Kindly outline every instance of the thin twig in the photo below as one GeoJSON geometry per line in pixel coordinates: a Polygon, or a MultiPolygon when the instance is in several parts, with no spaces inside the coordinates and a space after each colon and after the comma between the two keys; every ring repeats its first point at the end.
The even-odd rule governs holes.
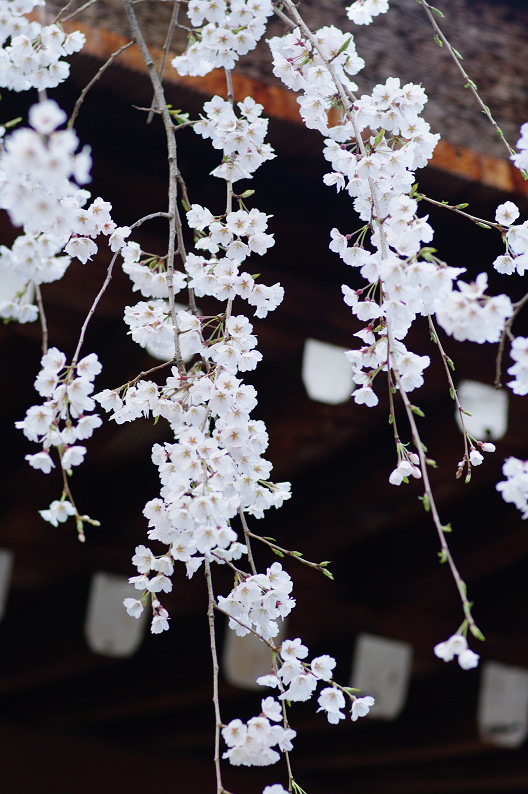
{"type": "Polygon", "coordinates": [[[75,16],[83,11],[90,6],[99,1],[97,0],[89,0],[73,12],[67,16],[61,19],[63,13],[73,4],[73,0],[69,2],[65,8],[60,12],[55,21],[63,23],[71,19],[75,16]]]}
{"type": "MultiPolygon", "coordinates": [[[[467,587],[458,570],[446,539],[445,534],[448,528],[442,524],[438,511],[428,475],[427,462],[424,449],[414,416],[411,403],[401,383],[399,373],[396,367],[392,365],[392,371],[404,406],[411,430],[414,445],[419,456],[424,488],[424,506],[427,512],[430,512],[437,532],[441,548],[441,560],[447,562],[456,585],[462,604],[464,614],[472,634],[483,637],[473,618],[471,610],[472,605],[467,596],[467,587]]],[[[389,327],[387,327],[389,347],[394,348],[391,331],[389,327]]]]}
{"type": "Polygon", "coordinates": [[[174,331],[174,340],[175,356],[180,374],[185,375],[186,369],[181,353],[173,287],[175,249],[175,238],[178,242],[178,249],[185,262],[185,250],[182,225],[177,202],[177,176],[178,172],[176,143],[172,121],[167,106],[161,81],[139,26],[131,0],[123,0],[124,7],[130,26],[133,37],[137,43],[148,71],[158,107],[161,111],[166,137],[169,172],[168,212],[170,216],[167,261],[167,282],[170,312],[174,331]]]}
{"type": "MultiPolygon", "coordinates": [[[[174,4],[173,9],[166,36],[162,49],[162,58],[158,74],[161,82],[164,72],[166,63],[175,28],[177,24],[180,6],[181,4],[180,0],[176,0],[174,4]]],[[[156,109],[155,97],[153,97],[149,114],[147,119],[147,123],[150,124],[154,113],[156,109]]]]}
{"type": "Polygon", "coordinates": [[[236,567],[231,561],[226,559],[216,552],[211,552],[211,556],[212,556],[221,564],[225,564],[232,569],[235,574],[244,580],[251,575],[247,573],[236,567]]]}
{"type": "Polygon", "coordinates": [[[318,564],[307,560],[298,553],[288,550],[269,540],[252,532],[248,528],[247,533],[248,537],[258,540],[266,545],[273,550],[277,551],[282,555],[288,556],[309,567],[323,572],[327,576],[331,575],[325,565],[318,564]]]}
{"type": "Polygon", "coordinates": [[[108,267],[106,276],[102,286],[93,302],[91,307],[85,319],[81,329],[77,346],[72,360],[71,371],[73,372],[77,362],[84,340],[87,328],[90,321],[93,316],[97,306],[100,301],[110,282],[112,277],[114,265],[120,251],[116,251],[114,254],[108,267]]]}
{"type": "Polygon", "coordinates": [[[55,24],[59,21],[63,14],[67,13],[67,12],[71,7],[74,4],[75,0],[69,0],[69,1],[59,12],[55,18],[53,24],[55,24]]]}
{"type": "Polygon", "coordinates": [[[216,605],[213,591],[211,571],[209,562],[206,558],[204,562],[207,586],[208,598],[208,607],[207,611],[210,639],[210,646],[213,670],[213,700],[215,716],[215,728],[214,759],[216,778],[216,784],[217,794],[231,794],[223,786],[221,771],[220,754],[220,733],[222,726],[220,710],[218,687],[218,682],[219,670],[215,631],[214,610],[216,605]]]}
{"type": "Polygon", "coordinates": [[[42,352],[44,356],[47,353],[48,347],[48,330],[46,316],[44,308],[40,286],[34,283],[35,297],[39,311],[39,318],[41,326],[42,338],[42,352]]]}
{"type": "Polygon", "coordinates": [[[401,440],[399,436],[397,425],[396,415],[394,403],[393,386],[390,363],[390,353],[389,346],[387,346],[387,378],[388,384],[389,406],[389,414],[393,428],[393,433],[397,451],[399,450],[399,444],[401,444],[401,440]]]}
{"type": "MultiPolygon", "coordinates": [[[[103,284],[101,288],[93,302],[91,307],[81,329],[80,335],[71,366],[73,371],[78,359],[84,340],[88,325],[92,318],[98,305],[111,280],[116,259],[120,252],[116,250],[107,269],[107,273],[103,284]]],[[[145,222],[154,218],[161,217],[169,218],[168,213],[162,212],[156,212],[143,217],[136,221],[130,228],[133,229],[141,225],[145,222]]],[[[156,367],[151,371],[165,366],[176,361],[176,357],[174,359],[156,367]]]]}
{"type": "Polygon", "coordinates": [[[150,220],[157,218],[162,218],[171,219],[171,215],[167,212],[160,211],[158,212],[151,213],[139,219],[132,224],[130,228],[132,230],[138,227],[144,223],[150,220]]]}
{"type": "Polygon", "coordinates": [[[102,65],[94,76],[83,89],[74,107],[74,109],[67,125],[68,130],[72,128],[78,114],[81,106],[88,92],[99,79],[109,66],[113,64],[117,58],[121,53],[135,44],[135,42],[131,41],[124,45],[112,54],[103,65],[102,65]]]}
{"type": "Polygon", "coordinates": [[[426,0],[417,0],[423,7],[436,34],[445,46],[465,81],[465,87],[469,88],[484,113],[496,131],[499,137],[508,151],[509,155],[517,154],[515,150],[507,141],[502,130],[492,115],[488,106],[484,103],[479,94],[476,86],[463,67],[457,54],[447,39],[436,21],[432,8],[426,0]]]}
{"type": "MultiPolygon", "coordinates": [[[[227,190],[226,205],[226,215],[232,211],[232,199],[233,195],[232,180],[232,163],[231,156],[228,156],[227,161],[227,171],[226,186],[227,190]]],[[[234,112],[234,97],[231,71],[226,68],[224,70],[226,79],[227,99],[234,112]]],[[[228,310],[228,317],[230,313],[228,310]]]]}
{"type": "MultiPolygon", "coordinates": [[[[294,780],[290,759],[288,751],[283,751],[284,753],[287,768],[288,778],[288,791],[292,793],[294,780]]],[[[285,690],[282,681],[278,674],[278,667],[277,656],[273,653],[272,660],[273,669],[279,683],[282,694],[285,690]]],[[[283,727],[287,731],[290,727],[287,715],[286,704],[283,698],[281,702],[283,718],[283,727]]]]}
{"type": "Polygon", "coordinates": [[[255,565],[250,543],[250,538],[251,534],[248,528],[243,509],[239,508],[238,512],[243,527],[244,537],[247,549],[248,559],[252,572],[255,576],[257,574],[257,570],[255,565]]]}
{"type": "MultiPolygon", "coordinates": [[[[464,439],[464,457],[463,459],[466,463],[469,477],[471,473],[471,464],[469,456],[468,441],[464,418],[465,412],[460,403],[453,379],[451,373],[450,359],[445,352],[441,343],[431,315],[429,315],[428,319],[430,331],[434,342],[437,346],[440,353],[448,382],[451,396],[455,403],[459,416],[464,439]]],[[[457,471],[457,476],[461,476],[461,472],[459,467],[460,475],[457,471]]]]}
{"type": "Polygon", "coordinates": [[[506,338],[513,340],[513,336],[511,329],[513,323],[521,309],[528,301],[528,293],[513,305],[513,313],[506,323],[500,339],[499,344],[496,361],[496,367],[495,380],[494,384],[496,388],[501,388],[502,361],[504,353],[506,338]]]}
{"type": "Polygon", "coordinates": [[[176,363],[176,359],[175,358],[155,366],[149,369],[138,374],[133,380],[123,384],[114,391],[120,392],[123,388],[135,386],[140,380],[154,372],[166,368],[166,367],[176,363]]]}
{"type": "Polygon", "coordinates": [[[505,231],[504,227],[498,223],[477,217],[465,212],[457,206],[449,205],[449,204],[432,199],[424,194],[418,193],[414,197],[420,200],[424,200],[431,204],[456,213],[475,223],[481,227],[491,227],[496,229],[501,232],[505,231]]]}
{"type": "Polygon", "coordinates": [[[255,636],[265,644],[275,653],[280,653],[280,647],[275,646],[272,642],[268,640],[260,634],[255,630],[246,625],[243,621],[231,615],[225,610],[223,609],[215,602],[214,605],[214,609],[240,625],[242,627],[255,636]]]}

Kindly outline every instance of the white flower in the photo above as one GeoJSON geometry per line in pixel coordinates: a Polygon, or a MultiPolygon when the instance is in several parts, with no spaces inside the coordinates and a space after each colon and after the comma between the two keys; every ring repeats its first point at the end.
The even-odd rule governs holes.
{"type": "Polygon", "coordinates": [[[498,206],[495,215],[496,222],[502,225],[512,225],[519,218],[520,212],[517,206],[512,201],[506,201],[498,206]]]}
{"type": "Polygon", "coordinates": [[[267,686],[273,688],[278,687],[280,682],[276,675],[271,674],[261,676],[256,679],[256,683],[262,686],[267,686]]]}
{"type": "Polygon", "coordinates": [[[55,500],[51,504],[49,509],[39,511],[42,518],[56,527],[60,523],[65,522],[70,515],[75,515],[75,509],[71,503],[67,500],[59,501],[55,500]]]}
{"type": "Polygon", "coordinates": [[[154,568],[156,560],[154,555],[151,550],[144,546],[142,545],[136,547],[135,554],[132,558],[132,562],[136,567],[140,574],[147,574],[154,568]]]}
{"type": "Polygon", "coordinates": [[[463,652],[467,649],[467,639],[462,635],[457,633],[451,636],[447,641],[437,644],[434,648],[434,652],[437,657],[447,662],[452,660],[456,656],[463,652]]]}
{"type": "Polygon", "coordinates": [[[261,708],[264,715],[269,719],[275,722],[280,722],[283,716],[282,711],[281,705],[273,697],[269,696],[261,701],[261,708]]]}
{"type": "Polygon", "coordinates": [[[75,256],[83,265],[96,254],[98,249],[94,241],[87,237],[75,236],[77,237],[72,237],[63,250],[71,256],[75,256]]]}
{"type": "Polygon", "coordinates": [[[346,716],[340,710],[345,707],[346,702],[343,693],[335,687],[327,687],[321,691],[318,701],[320,707],[318,711],[323,710],[327,712],[327,719],[332,724],[336,724],[346,716]]]}
{"type": "Polygon", "coordinates": [[[41,470],[45,473],[49,473],[54,466],[53,460],[51,458],[48,452],[44,451],[31,455],[26,455],[25,458],[33,468],[41,470]]]}
{"type": "Polygon", "coordinates": [[[351,717],[352,721],[356,721],[358,718],[366,716],[369,712],[370,708],[374,705],[375,701],[373,697],[369,696],[366,696],[361,698],[357,698],[353,700],[351,710],[351,717]]]}
{"type": "Polygon", "coordinates": [[[490,442],[480,442],[479,447],[485,452],[493,452],[497,449],[496,448],[494,444],[490,442]]]}
{"type": "Polygon", "coordinates": [[[131,598],[126,598],[123,602],[128,614],[136,619],[139,618],[143,611],[143,605],[141,601],[137,599],[131,598]]]}
{"type": "Polygon", "coordinates": [[[169,618],[168,612],[164,608],[159,608],[157,614],[153,617],[151,625],[151,633],[157,634],[162,632],[168,630],[169,626],[168,620],[169,618]]]}
{"type": "Polygon", "coordinates": [[[280,653],[283,660],[286,661],[294,659],[301,659],[306,657],[308,653],[308,648],[302,644],[300,637],[293,640],[286,640],[282,643],[280,653]]]}
{"type": "Polygon", "coordinates": [[[69,447],[63,454],[61,462],[63,469],[67,471],[73,466],[79,465],[83,462],[86,451],[86,447],[78,445],[78,446],[69,447]]]}
{"type": "Polygon", "coordinates": [[[469,649],[467,649],[458,654],[458,662],[462,669],[467,670],[476,667],[478,664],[479,659],[479,655],[475,653],[469,649]]]}
{"type": "Polygon", "coordinates": [[[312,672],[316,677],[326,681],[329,681],[332,677],[332,672],[337,663],[334,658],[328,655],[322,655],[322,656],[314,658],[311,663],[311,668],[312,672]]]}
{"type": "Polygon", "coordinates": [[[317,678],[310,673],[301,673],[293,678],[288,689],[279,696],[279,700],[286,700],[300,702],[309,700],[317,686],[317,678]]]}
{"type": "Polygon", "coordinates": [[[172,589],[172,584],[171,580],[162,573],[158,573],[157,575],[150,580],[146,586],[149,591],[153,593],[156,593],[161,591],[166,592],[170,592],[172,589]]]}
{"type": "Polygon", "coordinates": [[[29,113],[29,121],[32,127],[38,132],[44,135],[48,135],[66,121],[67,117],[65,112],[59,107],[55,101],[51,100],[47,100],[31,107],[29,113]]]}
{"type": "Polygon", "coordinates": [[[53,347],[48,349],[47,353],[41,358],[41,365],[43,369],[52,373],[56,374],[66,365],[66,357],[64,353],[60,351],[55,347],[53,347]]]}
{"type": "Polygon", "coordinates": [[[476,466],[480,465],[483,461],[484,459],[482,454],[476,450],[472,449],[469,454],[469,458],[471,465],[476,466]]]}

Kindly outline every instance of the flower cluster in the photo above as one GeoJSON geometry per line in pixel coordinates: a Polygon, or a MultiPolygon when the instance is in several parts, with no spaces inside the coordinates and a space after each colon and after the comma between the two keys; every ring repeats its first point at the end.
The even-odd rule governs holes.
{"type": "MultiPolygon", "coordinates": [[[[123,271],[128,275],[132,282],[134,291],[138,291],[146,298],[168,298],[168,292],[166,258],[143,254],[138,243],[129,242],[121,248],[120,253],[123,260],[123,271]]],[[[174,295],[185,287],[187,282],[184,274],[179,271],[174,270],[172,286],[174,295]]]]}
{"type": "MultiPolygon", "coordinates": [[[[152,382],[141,381],[127,390],[124,401],[117,392],[106,390],[95,397],[117,422],[130,421],[140,416],[162,416],[167,419],[175,436],[175,443],[156,444],[153,449],[153,461],[158,467],[162,486],[160,496],[147,503],[144,513],[149,522],[149,538],[167,544],[170,558],[185,563],[188,575],[192,576],[205,557],[220,563],[238,558],[246,549],[237,542],[237,535],[231,526],[231,520],[242,510],[259,518],[271,506],[279,507],[289,496],[289,484],[274,484],[268,481],[272,465],[261,457],[269,441],[264,424],[258,420],[251,420],[249,414],[257,402],[253,387],[244,385],[224,368],[218,365],[208,374],[195,372],[193,377],[182,377],[175,367],[163,388],[152,382]]],[[[259,583],[269,589],[286,587],[278,570],[272,567],[259,583]]],[[[133,580],[137,589],[154,592],[144,570],[138,569],[141,576],[133,580]]],[[[290,602],[282,591],[282,614],[290,602]]],[[[265,609],[262,605],[261,614],[263,624],[265,609]]],[[[279,592],[270,594],[279,600],[279,592]]]]}
{"type": "Polygon", "coordinates": [[[267,19],[273,12],[272,0],[217,0],[213,3],[203,0],[190,0],[187,6],[187,15],[193,27],[193,34],[186,52],[172,60],[172,65],[181,75],[204,76],[217,67],[232,69],[240,56],[246,54],[253,49],[264,33],[267,19]]]}
{"type": "MultiPolygon", "coordinates": [[[[358,268],[368,285],[357,291],[343,285],[344,300],[359,320],[369,323],[358,335],[366,345],[359,350],[349,352],[354,382],[360,387],[353,392],[355,402],[371,406],[379,403],[371,385],[377,373],[389,369],[394,372],[400,389],[410,391],[422,385],[424,368],[429,365],[429,356],[417,356],[406,349],[402,342],[416,317],[435,314],[445,330],[459,340],[497,342],[513,312],[511,301],[506,295],[486,296],[487,274],[481,273],[472,285],[456,279],[463,270],[448,267],[424,247],[434,236],[427,217],[418,217],[418,201],[410,195],[415,178],[414,171],[426,165],[439,139],[420,116],[427,98],[423,88],[412,83],[402,86],[396,77],[374,87],[372,94],[353,101],[347,99],[350,88],[345,71],[362,67],[352,57],[339,63],[349,51],[333,28],[316,33],[317,47],[299,31],[270,41],[276,73],[293,90],[310,88],[310,94],[300,99],[301,113],[307,126],[316,128],[326,135],[324,154],[334,170],[323,178],[325,183],[347,191],[354,200],[354,208],[366,225],[359,231],[357,240],[351,245],[351,236],[332,229],[330,247],[348,265],[358,268]],[[327,116],[330,101],[337,95],[341,98],[343,115],[341,121],[330,128],[327,116]],[[369,225],[372,229],[370,241],[375,251],[369,251],[362,243],[369,225]],[[371,130],[368,145],[360,138],[364,130],[371,130]],[[334,41],[337,48],[332,51],[329,41],[334,41]]],[[[387,3],[357,3],[348,10],[352,18],[366,15],[387,11],[387,3]]],[[[403,481],[399,474],[393,473],[393,480],[403,481]]]]}
{"type": "Polygon", "coordinates": [[[327,654],[313,658],[310,664],[303,661],[308,655],[308,649],[299,638],[292,640],[286,640],[281,644],[280,653],[282,664],[273,674],[262,676],[256,682],[264,686],[277,687],[282,690],[279,700],[290,702],[310,700],[321,680],[333,684],[321,690],[318,699],[319,711],[325,711],[328,721],[335,725],[346,716],[340,711],[346,706],[345,693],[349,696],[351,703],[351,719],[354,721],[367,714],[374,703],[374,699],[370,696],[358,698],[350,688],[338,687],[332,680],[332,673],[337,661],[327,654]]]}
{"type": "Polygon", "coordinates": [[[262,715],[251,718],[246,724],[239,719],[234,719],[222,729],[222,736],[229,749],[221,756],[229,761],[233,765],[258,766],[266,766],[276,763],[280,758],[280,754],[272,748],[276,746],[283,752],[288,752],[293,749],[292,740],[296,736],[296,732],[289,728],[285,728],[272,722],[279,723],[282,719],[282,712],[280,704],[273,697],[267,697],[261,701],[262,715]]]}
{"type": "MultiPolygon", "coordinates": [[[[124,314],[124,322],[130,328],[129,333],[134,341],[142,347],[146,348],[159,357],[168,360],[172,359],[174,355],[174,329],[168,300],[157,299],[142,301],[132,306],[126,306],[124,314]]],[[[184,356],[200,351],[202,346],[201,339],[195,339],[196,344],[191,348],[188,343],[192,342],[189,334],[182,334],[180,338],[182,342],[181,346],[184,356]],[[184,351],[183,347],[184,341],[187,344],[184,351]]],[[[136,388],[127,391],[127,402],[136,398],[136,388]]],[[[135,418],[134,414],[129,416],[125,421],[135,418]]],[[[115,414],[112,418],[119,421],[115,414]]]]}
{"type": "Polygon", "coordinates": [[[267,216],[257,210],[228,212],[224,221],[211,215],[206,209],[193,204],[188,214],[189,224],[196,229],[202,230],[208,228],[208,235],[203,232],[196,245],[197,249],[210,251],[210,258],[191,253],[187,256],[186,269],[189,276],[189,287],[193,289],[198,297],[205,295],[211,295],[219,300],[229,300],[239,296],[256,308],[255,313],[257,317],[263,318],[280,304],[284,293],[283,289],[278,283],[270,287],[259,283],[248,273],[239,271],[240,264],[252,253],[263,255],[274,242],[273,237],[266,233],[267,223],[267,216]]]}
{"type": "Polygon", "coordinates": [[[69,65],[61,59],[79,51],[85,43],[85,36],[77,30],[67,35],[57,24],[43,26],[36,20],[29,21],[25,16],[37,6],[44,6],[44,0],[3,0],[0,19],[0,86],[15,91],[25,91],[35,87],[40,91],[57,86],[69,76],[69,65]]]}
{"type": "Polygon", "coordinates": [[[515,226],[515,221],[519,218],[520,212],[518,207],[510,200],[499,205],[496,210],[495,219],[502,229],[507,229],[502,235],[506,248],[505,254],[498,256],[492,264],[499,273],[509,275],[516,273],[522,276],[528,269],[528,220],[515,226]]]}
{"type": "MultiPolygon", "coordinates": [[[[279,760],[279,754],[271,748],[277,745],[283,751],[292,750],[291,741],[296,735],[291,729],[272,726],[270,722],[280,722],[283,717],[281,702],[305,701],[310,699],[320,682],[324,681],[332,684],[321,690],[318,699],[319,711],[325,711],[329,723],[336,724],[345,717],[342,711],[346,704],[345,693],[350,697],[351,705],[350,713],[352,721],[367,715],[375,700],[369,696],[357,698],[353,690],[337,686],[332,680],[332,672],[336,663],[332,656],[324,655],[313,659],[310,665],[302,661],[308,654],[308,648],[298,639],[283,641],[279,650],[282,663],[273,674],[262,676],[256,682],[264,686],[277,687],[282,691],[278,698],[268,697],[261,701],[262,714],[244,724],[238,719],[233,720],[221,731],[229,750],[223,755],[234,765],[269,765],[279,760]]],[[[278,567],[276,571],[276,576],[286,576],[278,567]]],[[[258,577],[250,577],[251,583],[258,577]]],[[[249,594],[250,602],[253,596],[249,594]]]]}
{"type": "Polygon", "coordinates": [[[389,10],[389,5],[388,0],[357,0],[350,5],[347,9],[347,14],[348,18],[358,25],[367,25],[371,23],[374,17],[380,14],[385,13],[389,10]]]}
{"type": "Polygon", "coordinates": [[[521,136],[517,142],[517,147],[520,151],[510,157],[518,169],[523,170],[528,170],[528,122],[522,125],[520,130],[521,136]]]}
{"type": "Polygon", "coordinates": [[[101,423],[100,416],[90,413],[95,408],[95,403],[91,396],[93,389],[93,379],[101,372],[101,366],[95,353],[89,354],[79,361],[75,367],[66,366],[66,356],[56,348],[52,348],[41,358],[41,369],[35,382],[35,389],[43,396],[48,398],[43,404],[31,407],[23,420],[16,423],[16,427],[21,430],[29,440],[42,444],[42,451],[25,457],[32,467],[49,473],[54,466],[49,451],[52,446],[59,449],[63,469],[68,470],[82,462],[86,451],[85,447],[76,445],[76,441],[88,439],[101,423]]]}
{"type": "Polygon", "coordinates": [[[194,126],[194,131],[205,139],[210,139],[213,148],[223,151],[223,163],[211,172],[214,176],[230,180],[232,184],[241,179],[251,177],[254,171],[264,162],[276,156],[270,144],[264,143],[268,127],[268,120],[260,117],[264,107],[249,96],[237,103],[240,113],[239,117],[235,112],[233,105],[219,96],[215,96],[205,103],[203,108],[204,114],[194,126]]]}
{"type": "MultiPolygon", "coordinates": [[[[24,419],[15,423],[29,440],[43,445],[40,452],[26,455],[26,459],[33,468],[49,473],[55,466],[50,452],[53,447],[57,450],[62,469],[69,474],[72,468],[81,464],[86,453],[86,446],[76,443],[90,438],[94,430],[102,424],[99,415],[91,413],[96,406],[92,397],[94,377],[101,372],[101,365],[95,353],[85,356],[74,366],[67,366],[65,354],[52,347],[41,359],[41,369],[35,381],[35,387],[40,395],[47,398],[44,403],[29,408],[24,419]]],[[[67,499],[52,503],[49,511],[41,511],[41,516],[55,526],[75,513],[73,506],[67,499]]]]}
{"type": "Polygon", "coordinates": [[[389,482],[394,485],[400,485],[403,481],[408,482],[408,477],[411,476],[418,479],[422,476],[419,466],[420,461],[419,456],[415,453],[409,452],[401,442],[398,446],[399,461],[397,467],[391,473],[389,477],[389,482]]]}
{"type": "Polygon", "coordinates": [[[498,342],[504,329],[506,322],[513,314],[513,308],[510,298],[503,294],[491,297],[484,295],[487,288],[488,278],[486,273],[480,273],[475,281],[470,284],[457,280],[458,291],[454,290],[446,295],[442,303],[436,306],[436,316],[445,331],[459,341],[469,340],[477,343],[490,342],[498,342]]]}
{"type": "Polygon", "coordinates": [[[457,656],[460,667],[465,670],[472,669],[478,665],[479,655],[470,650],[468,647],[466,638],[461,634],[458,633],[453,635],[447,640],[438,644],[434,648],[434,652],[436,656],[446,662],[452,661],[457,656]]]}
{"type": "Polygon", "coordinates": [[[229,627],[235,631],[238,636],[246,636],[251,630],[268,640],[278,635],[279,629],[277,618],[284,619],[291,611],[295,604],[295,600],[290,596],[293,586],[291,579],[279,563],[275,561],[265,574],[258,574],[247,577],[235,587],[227,597],[218,596],[218,606],[230,616],[229,627]]]}
{"type": "Polygon", "coordinates": [[[522,395],[528,394],[528,338],[524,337],[516,337],[512,342],[510,352],[510,356],[516,362],[507,370],[509,375],[514,376],[514,380],[510,381],[508,385],[515,394],[522,395]]]}
{"type": "Polygon", "coordinates": [[[496,487],[506,502],[512,502],[522,513],[523,520],[528,518],[528,462],[514,457],[510,457],[504,462],[502,471],[507,480],[499,482],[496,487]]]}
{"type": "Polygon", "coordinates": [[[315,44],[304,39],[299,29],[280,37],[271,38],[268,42],[273,56],[273,73],[289,88],[294,91],[303,91],[303,95],[297,99],[300,106],[300,114],[307,127],[336,137],[336,140],[346,140],[346,133],[342,125],[332,126],[328,114],[335,103],[336,87],[333,76],[329,72],[327,64],[331,61],[334,74],[338,74],[341,83],[350,92],[357,91],[357,85],[348,77],[355,75],[364,67],[365,63],[357,54],[353,36],[344,33],[334,26],[327,26],[317,31],[314,35],[315,44]]]}
{"type": "MultiPolygon", "coordinates": [[[[61,279],[74,256],[84,264],[99,250],[94,240],[101,233],[107,236],[111,250],[115,252],[121,248],[130,231],[127,227],[118,228],[110,217],[111,205],[98,197],[86,208],[89,193],[77,186],[89,181],[91,158],[87,147],[77,153],[79,142],[73,130],[59,130],[67,115],[50,99],[31,107],[29,114],[30,128],[19,129],[7,136],[0,158],[0,206],[6,209],[14,226],[23,226],[24,233],[17,237],[11,249],[4,246],[0,247],[0,265],[20,279],[22,283],[38,285],[61,279]]],[[[22,321],[34,320],[38,315],[36,307],[27,302],[27,285],[16,297],[0,304],[0,317],[22,321]]]]}
{"type": "Polygon", "coordinates": [[[75,216],[75,204],[86,201],[86,195],[76,186],[88,182],[91,159],[87,148],[76,154],[79,142],[73,130],[57,130],[66,121],[66,115],[53,100],[47,100],[31,107],[29,115],[29,122],[32,129],[25,128],[16,130],[7,136],[0,159],[0,206],[7,210],[14,226],[23,226],[26,233],[35,234],[48,231],[58,237],[71,236],[70,226],[75,216]]]}

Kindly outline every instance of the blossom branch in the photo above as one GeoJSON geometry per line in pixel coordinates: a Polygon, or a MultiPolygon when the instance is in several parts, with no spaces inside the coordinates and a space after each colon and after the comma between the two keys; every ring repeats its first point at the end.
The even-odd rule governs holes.
{"type": "MultiPolygon", "coordinates": [[[[463,463],[465,460],[468,470],[468,478],[471,474],[471,465],[469,457],[468,438],[465,426],[464,419],[466,412],[463,408],[459,400],[457,391],[454,382],[452,378],[451,371],[454,366],[452,361],[445,352],[441,343],[435,326],[432,318],[429,314],[428,320],[432,340],[438,347],[448,382],[450,395],[454,401],[459,415],[464,439],[464,452],[463,463]]],[[[457,473],[457,477],[461,476],[462,471],[460,464],[457,473]]]]}
{"type": "Polygon", "coordinates": [[[178,242],[178,249],[183,259],[185,250],[182,225],[177,204],[177,176],[178,172],[176,143],[172,121],[165,99],[164,92],[156,67],[153,61],[139,26],[133,7],[132,0],[123,0],[125,12],[131,29],[132,35],[139,47],[153,87],[156,101],[161,113],[166,135],[169,171],[168,206],[168,212],[170,217],[167,259],[167,280],[170,312],[173,325],[175,357],[180,374],[185,374],[186,370],[181,354],[179,339],[179,331],[176,316],[173,281],[174,280],[175,238],[178,242]]]}
{"type": "MultiPolygon", "coordinates": [[[[467,596],[467,587],[458,570],[444,534],[451,529],[449,525],[442,524],[438,511],[428,474],[428,464],[424,450],[424,446],[417,427],[411,402],[402,386],[397,368],[393,367],[392,371],[404,406],[410,427],[414,445],[419,456],[424,486],[424,493],[423,502],[426,512],[430,512],[435,526],[441,547],[440,558],[441,562],[447,562],[456,585],[462,604],[464,614],[472,634],[482,640],[483,636],[473,618],[471,610],[472,605],[467,596]]],[[[392,340],[389,338],[389,344],[393,346],[392,340]]]]}
{"type": "Polygon", "coordinates": [[[424,200],[431,204],[454,212],[472,221],[481,228],[494,228],[502,233],[505,229],[501,224],[477,217],[463,211],[463,207],[467,206],[467,204],[459,205],[450,205],[446,202],[435,200],[421,193],[417,193],[413,196],[418,200],[424,200]]]}
{"type": "Polygon", "coordinates": [[[251,532],[248,528],[247,533],[248,537],[258,540],[269,547],[280,556],[288,556],[297,560],[308,567],[312,568],[321,572],[328,578],[333,579],[333,574],[325,567],[330,563],[326,561],[320,563],[316,563],[306,560],[303,556],[301,552],[288,550],[280,546],[271,538],[264,537],[251,532]]]}
{"type": "Polygon", "coordinates": [[[501,379],[502,371],[502,362],[506,338],[513,340],[513,335],[511,330],[513,323],[521,310],[528,302],[528,292],[520,300],[513,304],[513,312],[511,317],[507,320],[503,331],[500,338],[496,361],[496,368],[494,385],[497,389],[502,387],[501,379]]]}
{"type": "Polygon", "coordinates": [[[516,154],[515,150],[507,141],[502,130],[492,115],[488,106],[484,103],[479,94],[476,84],[473,82],[460,62],[462,57],[451,45],[440,28],[436,20],[431,5],[425,0],[416,0],[422,5],[437,36],[440,41],[446,48],[452,58],[465,81],[465,87],[469,88],[482,110],[484,114],[495,129],[499,137],[510,155],[516,154]]]}
{"type": "Polygon", "coordinates": [[[269,647],[271,651],[275,653],[279,653],[280,648],[276,646],[269,640],[264,637],[258,632],[247,625],[242,621],[228,613],[227,611],[223,609],[215,602],[214,602],[213,606],[215,610],[238,624],[256,637],[269,647]]]}

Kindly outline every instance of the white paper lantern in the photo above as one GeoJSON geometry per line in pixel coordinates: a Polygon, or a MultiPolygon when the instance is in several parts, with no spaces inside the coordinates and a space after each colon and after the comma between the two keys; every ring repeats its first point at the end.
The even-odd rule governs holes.
{"type": "Polygon", "coordinates": [[[128,597],[138,598],[138,592],[124,577],[97,571],[92,578],[85,624],[85,636],[90,649],[94,652],[102,655],[114,657],[130,657],[138,648],[142,640],[146,623],[150,612],[146,608],[138,619],[130,616],[123,605],[123,600],[128,597]]]}
{"type": "Polygon", "coordinates": [[[368,716],[388,720],[394,719],[400,714],[406,699],[412,663],[413,648],[407,643],[368,634],[360,634],[356,641],[350,685],[361,690],[358,696],[369,695],[375,697],[375,703],[368,716]]]}
{"type": "MultiPolygon", "coordinates": [[[[226,633],[223,652],[223,672],[227,681],[234,686],[244,689],[259,691],[264,691],[262,687],[255,682],[257,678],[272,672],[272,658],[271,649],[253,633],[240,637],[226,625],[226,633]]],[[[273,639],[273,643],[278,647],[286,636],[286,620],[280,624],[279,635],[273,639]]]]}
{"type": "Polygon", "coordinates": [[[528,669],[510,666],[495,662],[487,662],[482,666],[481,684],[479,693],[478,714],[479,733],[482,739],[495,745],[513,749],[518,747],[525,741],[528,731],[528,669]]]}
{"type": "Polygon", "coordinates": [[[344,355],[347,349],[313,339],[306,339],[304,347],[302,369],[302,379],[308,395],[312,400],[329,404],[338,404],[346,402],[349,398],[355,386],[352,379],[352,367],[344,355]]]}
{"type": "MultiPolygon", "coordinates": [[[[457,391],[459,400],[463,409],[467,411],[472,415],[464,415],[463,420],[466,431],[480,441],[491,440],[497,440],[503,437],[507,431],[508,411],[508,398],[505,390],[498,390],[491,386],[471,380],[462,380],[459,385],[457,391]]],[[[461,430],[462,428],[459,412],[456,409],[456,420],[461,430]]]]}

